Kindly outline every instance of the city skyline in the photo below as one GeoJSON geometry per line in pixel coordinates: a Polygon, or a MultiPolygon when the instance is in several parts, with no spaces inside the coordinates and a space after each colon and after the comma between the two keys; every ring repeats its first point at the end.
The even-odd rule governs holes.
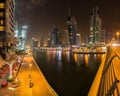
{"type": "Polygon", "coordinates": [[[17,19],[20,23],[24,23],[28,24],[29,28],[29,33],[28,31],[29,40],[33,35],[33,37],[37,37],[41,35],[41,34],[45,34],[51,31],[52,30],[54,25],[58,27],[61,32],[64,32],[65,29],[67,29],[67,24],[68,8],[70,8],[72,14],[76,19],[78,27],[78,33],[79,33],[83,36],[89,35],[90,33],[89,26],[90,22],[90,18],[94,5],[98,6],[98,7],[100,11],[100,16],[103,22],[102,23],[102,28],[106,29],[106,32],[116,31],[120,30],[119,28],[120,26],[120,21],[119,16],[120,18],[120,13],[118,10],[120,9],[119,4],[120,1],[118,0],[107,0],[103,1],[87,0],[82,1],[78,0],[64,0],[58,1],[54,0],[50,1],[46,0],[30,0],[29,2],[27,1],[19,0],[21,1],[16,0],[16,21],[17,19]],[[96,4],[94,3],[97,2],[96,4]]]}

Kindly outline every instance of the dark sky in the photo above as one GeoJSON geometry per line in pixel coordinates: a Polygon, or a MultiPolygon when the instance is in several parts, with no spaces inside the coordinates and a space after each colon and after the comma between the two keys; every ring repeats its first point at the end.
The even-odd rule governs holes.
{"type": "Polygon", "coordinates": [[[93,6],[96,5],[98,6],[100,11],[100,15],[102,19],[102,26],[105,30],[106,28],[106,32],[116,31],[120,30],[120,0],[80,0],[16,0],[16,20],[23,24],[28,24],[29,28],[29,32],[27,32],[31,34],[28,34],[29,38],[33,37],[31,36],[38,37],[42,34],[45,34],[51,31],[54,25],[58,27],[60,32],[64,32],[65,29],[67,29],[67,23],[66,25],[68,12],[68,7],[70,7],[72,14],[76,19],[77,21],[78,31],[82,36],[83,37],[87,35],[89,35],[89,25],[90,15],[92,11],[93,6]]]}

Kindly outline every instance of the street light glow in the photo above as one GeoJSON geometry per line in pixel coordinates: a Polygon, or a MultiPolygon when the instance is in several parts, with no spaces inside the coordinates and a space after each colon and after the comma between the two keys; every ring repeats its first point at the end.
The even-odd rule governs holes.
{"type": "Polygon", "coordinates": [[[31,67],[32,65],[30,62],[29,66],[31,67]]]}

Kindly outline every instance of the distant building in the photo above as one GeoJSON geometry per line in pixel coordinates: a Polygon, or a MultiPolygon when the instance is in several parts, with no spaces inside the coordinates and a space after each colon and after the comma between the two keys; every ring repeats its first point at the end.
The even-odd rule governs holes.
{"type": "Polygon", "coordinates": [[[75,18],[71,13],[69,9],[69,13],[67,19],[68,32],[69,38],[69,44],[70,46],[75,45],[76,45],[76,39],[77,27],[77,23],[75,18]]]}
{"type": "Polygon", "coordinates": [[[38,39],[34,38],[32,38],[31,41],[31,47],[38,47],[39,44],[38,39]]]}
{"type": "Polygon", "coordinates": [[[69,45],[69,41],[68,30],[66,28],[62,34],[62,44],[64,47],[68,47],[69,45]]]}
{"type": "Polygon", "coordinates": [[[90,21],[90,42],[88,43],[92,44],[96,44],[100,42],[100,41],[101,27],[102,23],[99,12],[98,7],[94,7],[93,10],[90,21]]]}
{"type": "Polygon", "coordinates": [[[55,46],[53,47],[58,46],[60,45],[60,33],[57,27],[54,27],[51,33],[51,46],[55,46]]]}
{"type": "Polygon", "coordinates": [[[16,40],[14,36],[14,21],[15,15],[14,17],[15,7],[15,0],[0,0],[0,53],[5,59],[5,51],[7,52],[9,50],[14,50],[15,44],[16,44],[16,40]]]}
{"type": "Polygon", "coordinates": [[[77,47],[80,47],[81,43],[81,35],[80,34],[76,34],[76,43],[77,47]]]}
{"type": "Polygon", "coordinates": [[[44,47],[44,36],[42,34],[40,37],[40,47],[44,47]]]}
{"type": "Polygon", "coordinates": [[[90,37],[89,36],[85,36],[85,45],[88,45],[90,40],[90,37]]]}
{"type": "Polygon", "coordinates": [[[18,39],[18,43],[17,44],[16,49],[21,50],[25,50],[27,45],[26,44],[27,36],[28,26],[26,25],[21,25],[23,26],[19,26],[18,29],[18,33],[16,35],[18,39]]]}
{"type": "Polygon", "coordinates": [[[99,42],[104,42],[105,44],[106,40],[105,34],[106,36],[105,31],[106,33],[105,29],[102,29],[100,33],[100,37],[99,42]]]}

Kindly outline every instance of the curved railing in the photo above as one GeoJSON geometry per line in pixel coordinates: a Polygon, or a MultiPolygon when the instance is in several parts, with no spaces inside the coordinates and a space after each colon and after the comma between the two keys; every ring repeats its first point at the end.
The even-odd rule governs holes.
{"type": "Polygon", "coordinates": [[[105,60],[104,61],[98,71],[99,71],[96,75],[99,75],[97,76],[96,77],[90,90],[88,94],[88,96],[120,96],[120,86],[119,82],[120,78],[119,80],[120,75],[119,77],[120,71],[120,57],[118,53],[119,52],[117,52],[113,49],[115,48],[109,47],[106,54],[106,57],[104,57],[105,60]],[[95,92],[94,90],[95,86],[98,86],[96,90],[98,92],[95,92]],[[94,91],[95,93],[96,94],[91,93],[94,91]],[[100,71],[101,69],[103,71],[100,71]],[[99,81],[96,81],[97,80],[99,81]],[[95,83],[96,82],[98,83],[95,83]]]}

